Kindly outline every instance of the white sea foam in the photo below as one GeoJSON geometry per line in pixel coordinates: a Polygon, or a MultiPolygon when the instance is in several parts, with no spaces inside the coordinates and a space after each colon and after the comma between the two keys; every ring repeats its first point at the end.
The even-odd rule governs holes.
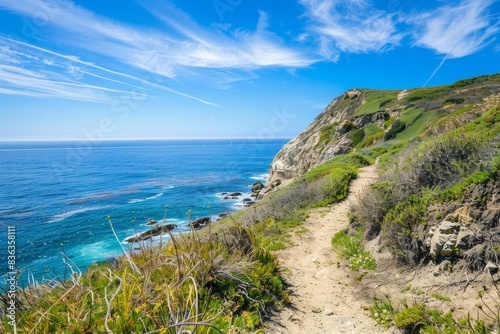
{"type": "Polygon", "coordinates": [[[267,180],[267,179],[269,175],[268,173],[264,173],[262,174],[257,174],[250,177],[252,179],[261,181],[265,180],[263,181],[267,180]]]}
{"type": "Polygon", "coordinates": [[[111,206],[107,205],[109,206],[97,206],[82,208],[55,215],[46,223],[52,223],[61,221],[66,219],[77,214],[90,211],[94,211],[102,209],[108,208],[111,206]]]}
{"type": "Polygon", "coordinates": [[[148,197],[143,199],[133,199],[128,202],[128,204],[130,204],[142,202],[149,200],[150,200],[163,196],[163,192],[158,194],[157,194],[153,196],[148,197]]]}
{"type": "Polygon", "coordinates": [[[81,261],[85,262],[90,260],[92,262],[105,260],[105,259],[119,256],[121,253],[116,246],[116,242],[104,241],[99,241],[94,243],[82,245],[73,250],[73,253],[75,256],[74,260],[77,262],[81,261]]]}

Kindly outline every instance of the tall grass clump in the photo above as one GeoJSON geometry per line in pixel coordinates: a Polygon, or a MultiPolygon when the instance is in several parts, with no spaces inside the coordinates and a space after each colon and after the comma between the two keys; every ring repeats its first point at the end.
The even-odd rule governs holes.
{"type": "MultiPolygon", "coordinates": [[[[22,333],[220,333],[254,331],[261,328],[263,321],[271,309],[289,302],[288,294],[285,290],[277,260],[264,248],[251,229],[234,226],[202,239],[194,231],[187,235],[171,234],[171,240],[163,248],[147,243],[139,243],[140,249],[128,257],[121,257],[113,263],[102,263],[91,265],[84,274],[74,274],[71,280],[61,282],[54,286],[31,286],[18,294],[17,331],[22,333]]],[[[3,332],[14,332],[6,319],[2,319],[3,332]]]]}

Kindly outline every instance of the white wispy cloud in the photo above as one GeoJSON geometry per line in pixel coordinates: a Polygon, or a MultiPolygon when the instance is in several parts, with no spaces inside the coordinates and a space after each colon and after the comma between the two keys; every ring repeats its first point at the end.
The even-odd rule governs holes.
{"type": "MultiPolygon", "coordinates": [[[[14,40],[0,37],[0,84],[3,94],[50,98],[53,97],[90,102],[109,103],[119,96],[134,96],[142,98],[153,97],[142,90],[131,91],[100,84],[93,80],[88,80],[90,72],[82,71],[77,58],[59,56],[55,53],[14,40]]],[[[97,74],[91,75],[104,80],[120,82],[97,74]]]]}
{"type": "MultiPolygon", "coordinates": [[[[33,97],[56,97],[68,99],[76,99],[91,102],[109,103],[120,96],[155,97],[146,93],[153,91],[162,91],[177,95],[209,105],[216,105],[216,104],[182,92],[161,84],[161,80],[153,77],[151,81],[129,74],[113,70],[82,60],[76,56],[62,54],[23,42],[0,36],[0,66],[4,67],[9,64],[8,70],[22,76],[16,78],[17,80],[10,83],[14,88],[16,84],[25,96],[31,91],[33,97]],[[135,89],[131,90],[115,89],[107,87],[102,81],[100,86],[86,84],[85,80],[89,81],[89,77],[97,78],[107,82],[112,82],[135,89]],[[28,65],[32,70],[25,69],[28,65]],[[119,77],[128,81],[118,80],[119,77]],[[59,89],[54,89],[55,84],[59,89]],[[36,83],[32,79],[38,79],[36,83]],[[17,64],[22,66],[11,66],[17,64]]],[[[0,84],[7,81],[7,78],[12,78],[12,74],[4,78],[0,77],[0,84]]]]}
{"type": "Polygon", "coordinates": [[[306,67],[318,60],[307,53],[287,45],[280,37],[269,31],[269,18],[267,12],[259,11],[259,18],[254,31],[238,29],[231,31],[227,34],[223,34],[219,31],[209,30],[200,26],[187,15],[170,3],[148,2],[143,2],[144,6],[154,15],[182,37],[182,42],[176,45],[177,54],[171,55],[172,63],[184,66],[193,67],[252,70],[267,67],[278,67],[295,68],[306,67]]]}
{"type": "Polygon", "coordinates": [[[496,35],[500,29],[500,23],[498,13],[492,17],[488,11],[489,7],[497,1],[494,0],[463,0],[456,4],[456,3],[443,6],[433,11],[414,15],[406,21],[415,27],[416,33],[414,34],[417,46],[433,49],[438,53],[445,55],[448,59],[463,57],[478,52],[494,40],[496,35]]]}
{"type": "Polygon", "coordinates": [[[299,0],[305,8],[305,15],[310,21],[308,28],[312,35],[316,35],[319,51],[327,59],[337,61],[341,52],[354,53],[383,52],[399,44],[403,36],[397,29],[395,16],[385,11],[376,9],[368,0],[299,0]]]}
{"type": "Polygon", "coordinates": [[[168,2],[144,2],[144,7],[165,24],[165,30],[160,31],[142,27],[134,27],[114,21],[96,14],[65,0],[4,0],[0,6],[23,15],[32,15],[38,12],[47,13],[47,26],[57,28],[59,33],[53,35],[65,39],[61,42],[111,58],[129,66],[168,78],[175,78],[186,73],[200,77],[206,76],[216,80],[220,73],[216,70],[223,70],[222,81],[227,84],[228,71],[235,71],[235,76],[230,81],[244,76],[245,72],[252,71],[267,67],[306,67],[318,60],[299,48],[290,47],[276,35],[267,30],[268,24],[267,14],[262,12],[255,31],[236,29],[231,30],[228,25],[226,32],[200,26],[186,14],[168,2]]]}

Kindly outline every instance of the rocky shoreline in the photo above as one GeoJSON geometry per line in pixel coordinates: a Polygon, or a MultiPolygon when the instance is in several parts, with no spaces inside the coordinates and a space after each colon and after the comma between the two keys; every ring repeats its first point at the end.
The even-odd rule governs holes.
{"type": "MultiPolygon", "coordinates": [[[[149,218],[145,225],[154,226],[154,227],[148,230],[126,238],[124,241],[130,243],[145,241],[172,231],[178,227],[174,224],[165,224],[149,218]]],[[[267,189],[265,185],[259,181],[253,182],[252,189],[251,187],[252,192],[249,197],[244,197],[239,204],[238,202],[235,206],[243,208],[249,207],[255,204],[258,200],[262,199],[267,189]]],[[[204,228],[213,223],[223,220],[230,216],[230,214],[226,212],[218,213],[215,220],[211,217],[204,217],[195,219],[189,223],[190,228],[194,230],[199,230],[204,228]]],[[[223,192],[219,195],[224,196],[222,200],[239,200],[243,193],[239,192],[223,192]]]]}

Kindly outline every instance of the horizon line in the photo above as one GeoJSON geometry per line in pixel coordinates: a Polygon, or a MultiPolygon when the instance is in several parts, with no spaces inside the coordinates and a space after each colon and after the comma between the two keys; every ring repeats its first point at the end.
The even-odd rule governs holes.
{"type": "Polygon", "coordinates": [[[273,140],[280,140],[285,139],[289,140],[295,137],[293,136],[286,136],[270,138],[260,138],[256,136],[249,136],[247,137],[173,137],[151,138],[111,138],[93,139],[81,137],[79,138],[40,138],[36,139],[32,138],[16,138],[0,139],[0,143],[13,143],[56,142],[84,142],[88,141],[95,142],[96,147],[99,142],[126,141],[158,141],[173,140],[171,141],[180,140],[178,141],[185,140],[262,140],[266,141],[273,140]]]}

